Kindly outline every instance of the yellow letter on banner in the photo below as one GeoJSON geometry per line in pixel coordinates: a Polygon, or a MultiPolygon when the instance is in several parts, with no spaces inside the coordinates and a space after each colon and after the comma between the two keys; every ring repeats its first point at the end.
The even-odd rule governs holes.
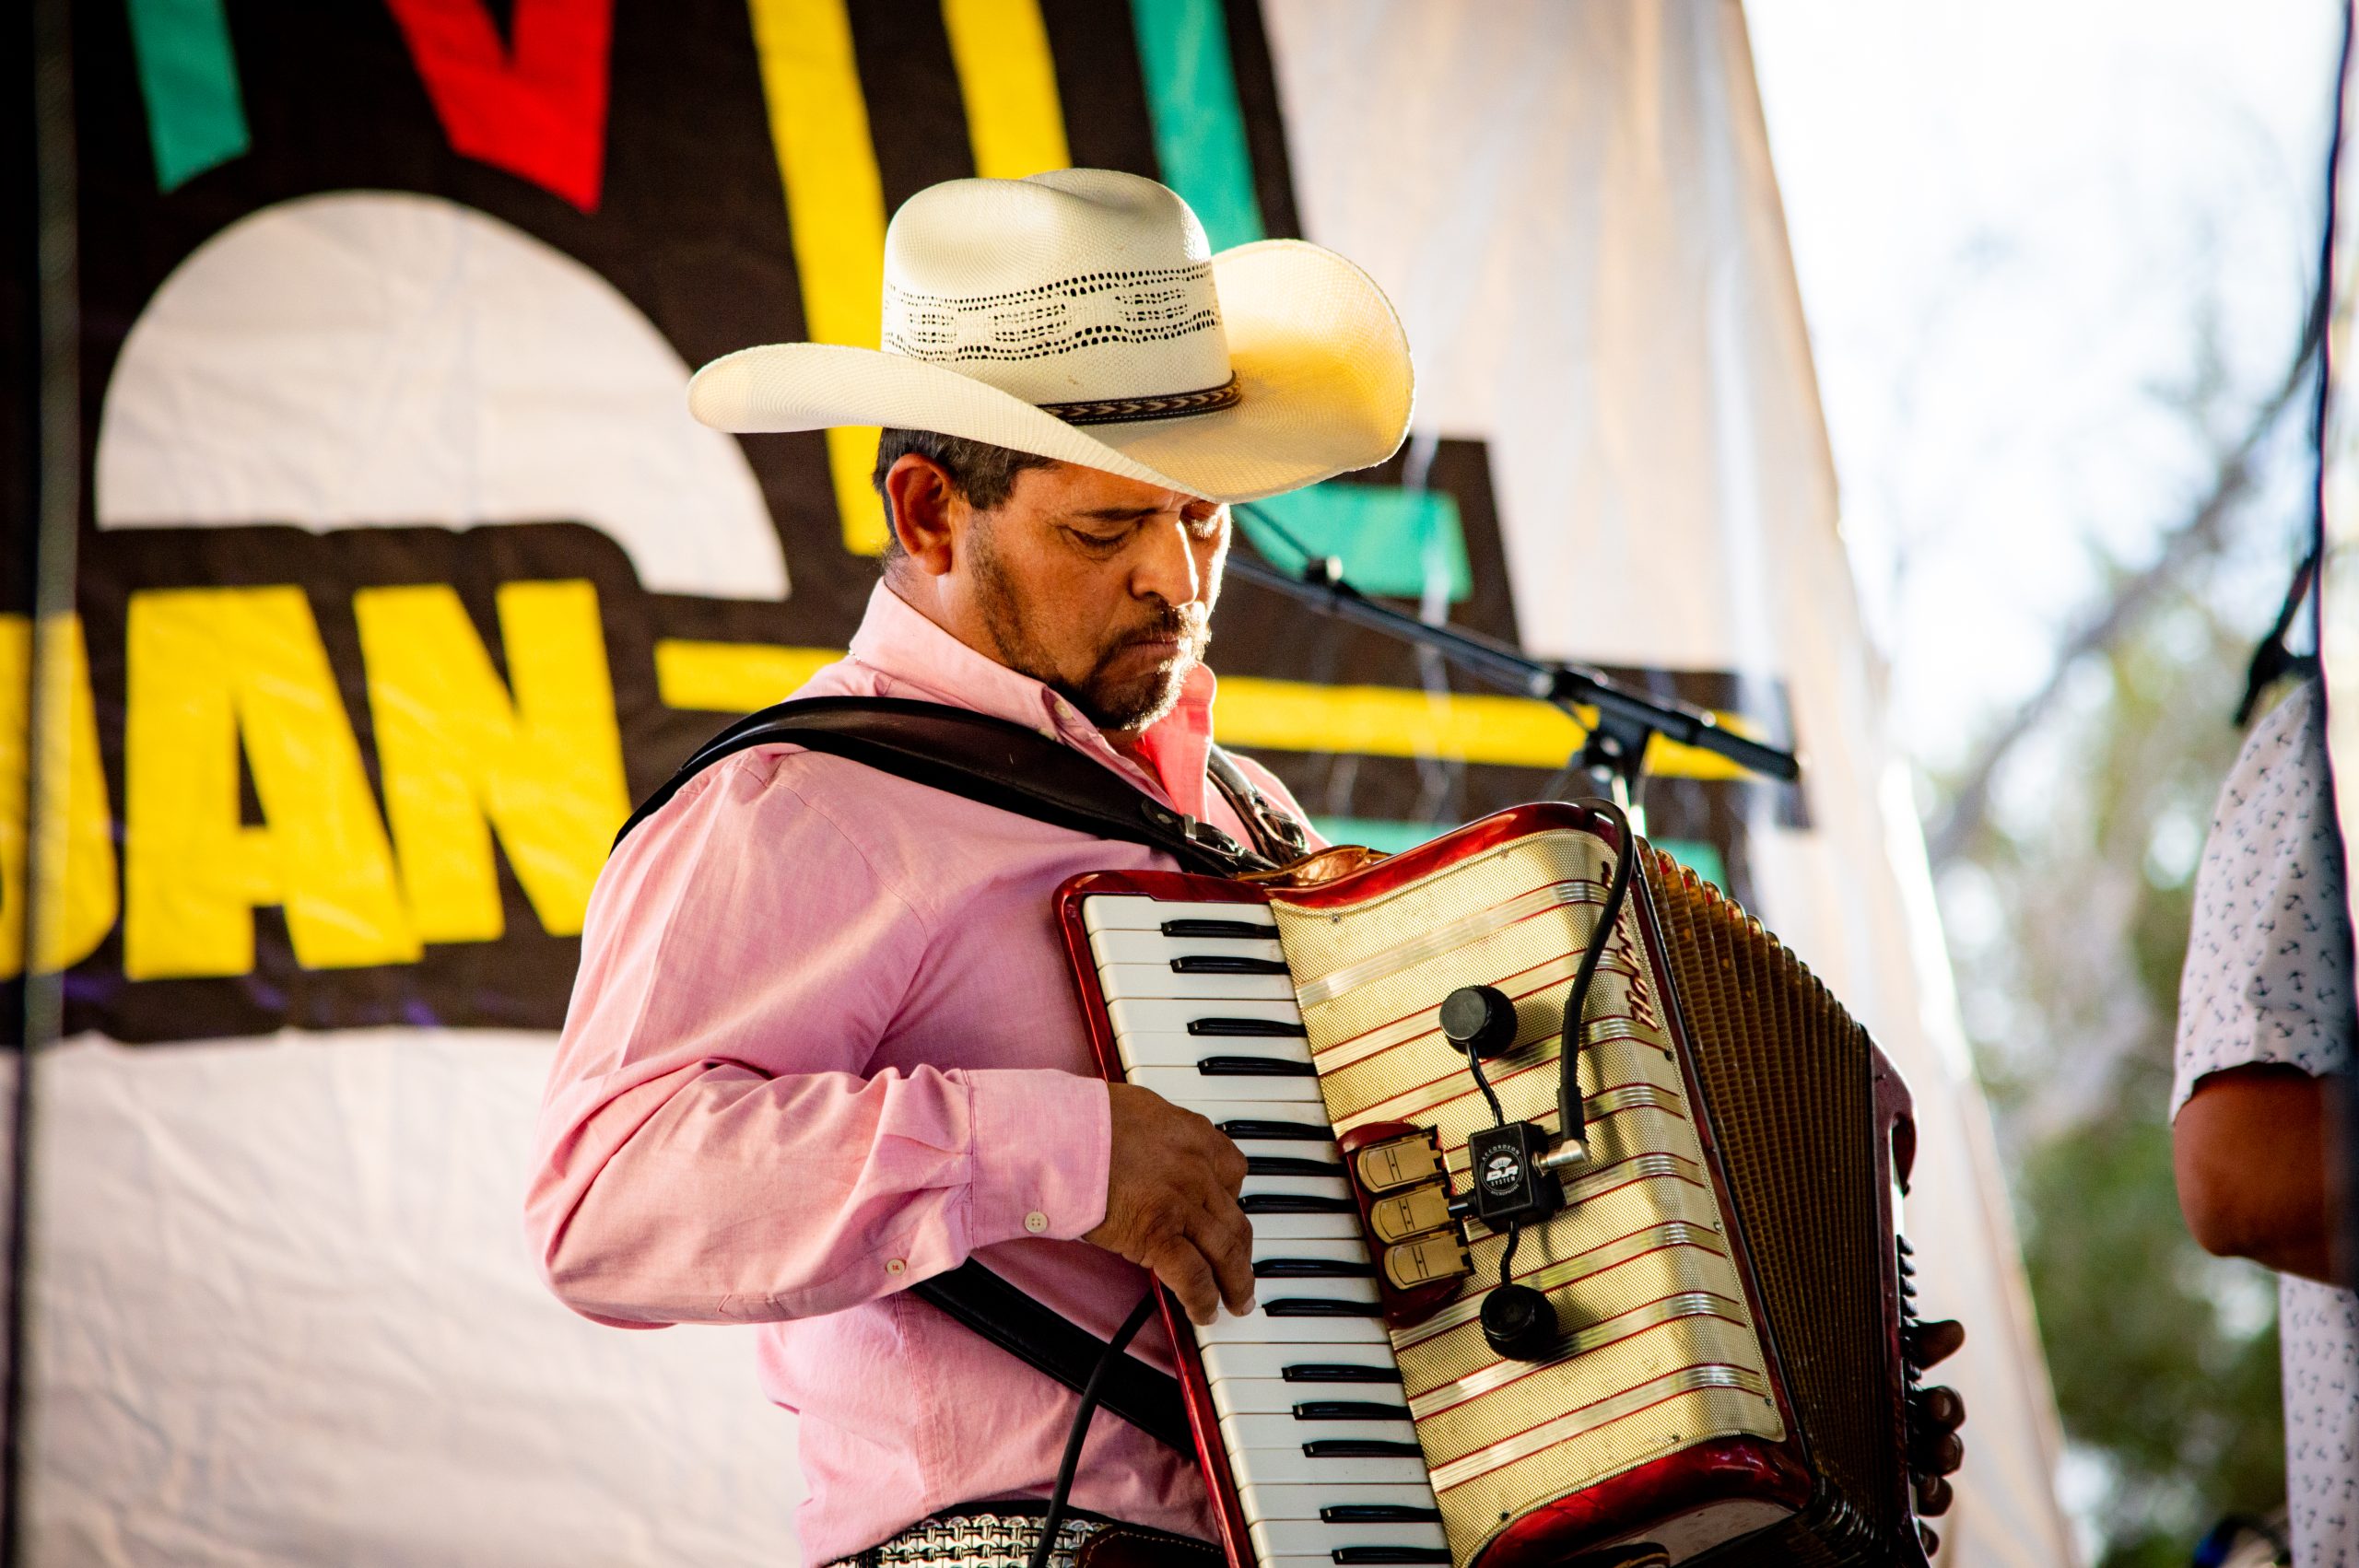
{"type": "Polygon", "coordinates": [[[965,107],[977,174],[986,178],[1016,179],[1069,166],[1070,158],[1050,46],[1038,0],[942,0],[942,12],[965,107]]]}
{"type": "Polygon", "coordinates": [[[132,594],[127,621],[124,973],[133,979],[247,974],[253,967],[252,907],[281,903],[297,962],[311,969],[416,962],[421,952],[399,897],[390,849],[320,635],[302,590],[289,586],[149,591],[132,594]],[[239,790],[241,743],[265,825],[241,825],[239,790]]]}
{"type": "MultiPolygon", "coordinates": [[[[815,341],[874,348],[879,345],[886,216],[878,170],[844,0],[748,0],[775,154],[780,170],[808,335],[815,341]]],[[[847,549],[863,555],[881,555],[886,532],[881,503],[870,484],[879,432],[873,428],[830,428],[826,434],[831,477],[847,549]]]]}
{"type": "MultiPolygon", "coordinates": [[[[88,956],[113,924],[117,913],[116,870],[107,790],[101,764],[85,642],[78,619],[67,618],[47,626],[47,660],[59,661],[63,679],[50,689],[64,697],[68,756],[64,773],[62,802],[55,796],[35,816],[46,834],[63,834],[63,884],[53,919],[44,920],[43,944],[36,961],[43,970],[62,970],[88,956]]],[[[22,969],[28,850],[27,813],[30,627],[26,616],[0,616],[0,977],[14,977],[22,969]]]]}
{"type": "Polygon", "coordinates": [[[355,599],[391,826],[412,919],[426,942],[490,941],[504,930],[491,843],[494,828],[543,927],[554,935],[579,934],[593,883],[629,804],[595,589],[582,580],[506,584],[496,596],[513,697],[500,681],[456,593],[444,584],[362,590],[355,599]]]}

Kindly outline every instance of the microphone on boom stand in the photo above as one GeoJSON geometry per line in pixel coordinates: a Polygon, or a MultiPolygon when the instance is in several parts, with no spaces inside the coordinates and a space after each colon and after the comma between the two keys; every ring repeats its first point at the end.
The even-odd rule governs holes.
{"type": "Polygon", "coordinates": [[[1372,601],[1344,579],[1340,559],[1317,555],[1262,508],[1243,504],[1235,508],[1303,556],[1301,571],[1290,574],[1262,559],[1232,554],[1226,569],[1238,578],[1297,600],[1330,616],[1433,651],[1455,668],[1499,690],[1553,704],[1577,719],[1587,735],[1571,766],[1588,778],[1594,792],[1632,813],[1640,807],[1647,748],[1655,734],[1719,755],[1755,774],[1782,782],[1799,782],[1802,766],[1793,753],[1731,732],[1707,710],[1684,703],[1661,703],[1625,687],[1598,671],[1562,661],[1540,661],[1496,639],[1459,627],[1433,624],[1372,601]],[[1596,710],[1594,723],[1576,712],[1583,706],[1596,710]]]}

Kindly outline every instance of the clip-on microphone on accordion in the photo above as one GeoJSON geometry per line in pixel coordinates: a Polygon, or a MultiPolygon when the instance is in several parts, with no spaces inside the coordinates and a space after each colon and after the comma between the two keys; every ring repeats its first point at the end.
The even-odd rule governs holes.
{"type": "Polygon", "coordinates": [[[1485,1340],[1497,1354],[1520,1362],[1551,1360],[1560,1344],[1562,1325],[1542,1292],[1512,1281],[1510,1270],[1523,1224],[1546,1219],[1567,1206],[1558,1170],[1588,1163],[1586,1120],[1578,1069],[1589,992],[1626,898],[1632,838],[1627,818],[1614,802],[1602,799],[1584,802],[1614,823],[1625,851],[1615,857],[1602,909],[1593,927],[1566,1002],[1559,1057],[1558,1146],[1551,1152],[1547,1130],[1533,1121],[1509,1122],[1484,1069],[1484,1059],[1505,1055],[1514,1045],[1520,1028],[1513,1001],[1502,990],[1487,985],[1461,987],[1444,999],[1438,1014],[1443,1035],[1466,1056],[1468,1068],[1493,1115],[1494,1126],[1468,1137],[1470,1195],[1451,1206],[1461,1220],[1470,1215],[1508,1238],[1499,1267],[1499,1284],[1484,1301],[1479,1318],[1485,1340]]]}

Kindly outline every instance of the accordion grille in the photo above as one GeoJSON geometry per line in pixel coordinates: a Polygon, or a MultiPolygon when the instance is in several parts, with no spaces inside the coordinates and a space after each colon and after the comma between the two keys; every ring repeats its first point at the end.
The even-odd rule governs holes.
{"type": "Polygon", "coordinates": [[[1875,1552],[1908,1527],[1897,1506],[1901,1480],[1885,1391],[1893,1381],[1879,1302],[1883,1270],[1872,1043],[1813,974],[1758,923],[1710,884],[1659,851],[1649,851],[1647,881],[1731,1195],[1755,1267],[1769,1330],[1820,1484],[1818,1503],[1802,1515],[1733,1548],[1726,1562],[1840,1562],[1875,1552]]]}

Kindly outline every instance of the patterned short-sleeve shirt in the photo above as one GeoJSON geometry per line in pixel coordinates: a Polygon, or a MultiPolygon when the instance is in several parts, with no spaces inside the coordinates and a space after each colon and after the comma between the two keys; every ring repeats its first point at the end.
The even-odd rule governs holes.
{"type": "MultiPolygon", "coordinates": [[[[2179,999],[2173,1116],[2207,1074],[2250,1063],[2280,1063],[2317,1076],[2352,1071],[2354,1026],[2351,927],[2341,847],[2326,762],[2323,717],[2314,687],[2305,685],[2272,712],[2251,734],[2221,795],[2196,884],[2195,907],[2179,999]]],[[[2359,1568],[2359,1293],[2291,1276],[2280,1276],[2280,1308],[2290,1526],[2295,1568],[2359,1568]]]]}

